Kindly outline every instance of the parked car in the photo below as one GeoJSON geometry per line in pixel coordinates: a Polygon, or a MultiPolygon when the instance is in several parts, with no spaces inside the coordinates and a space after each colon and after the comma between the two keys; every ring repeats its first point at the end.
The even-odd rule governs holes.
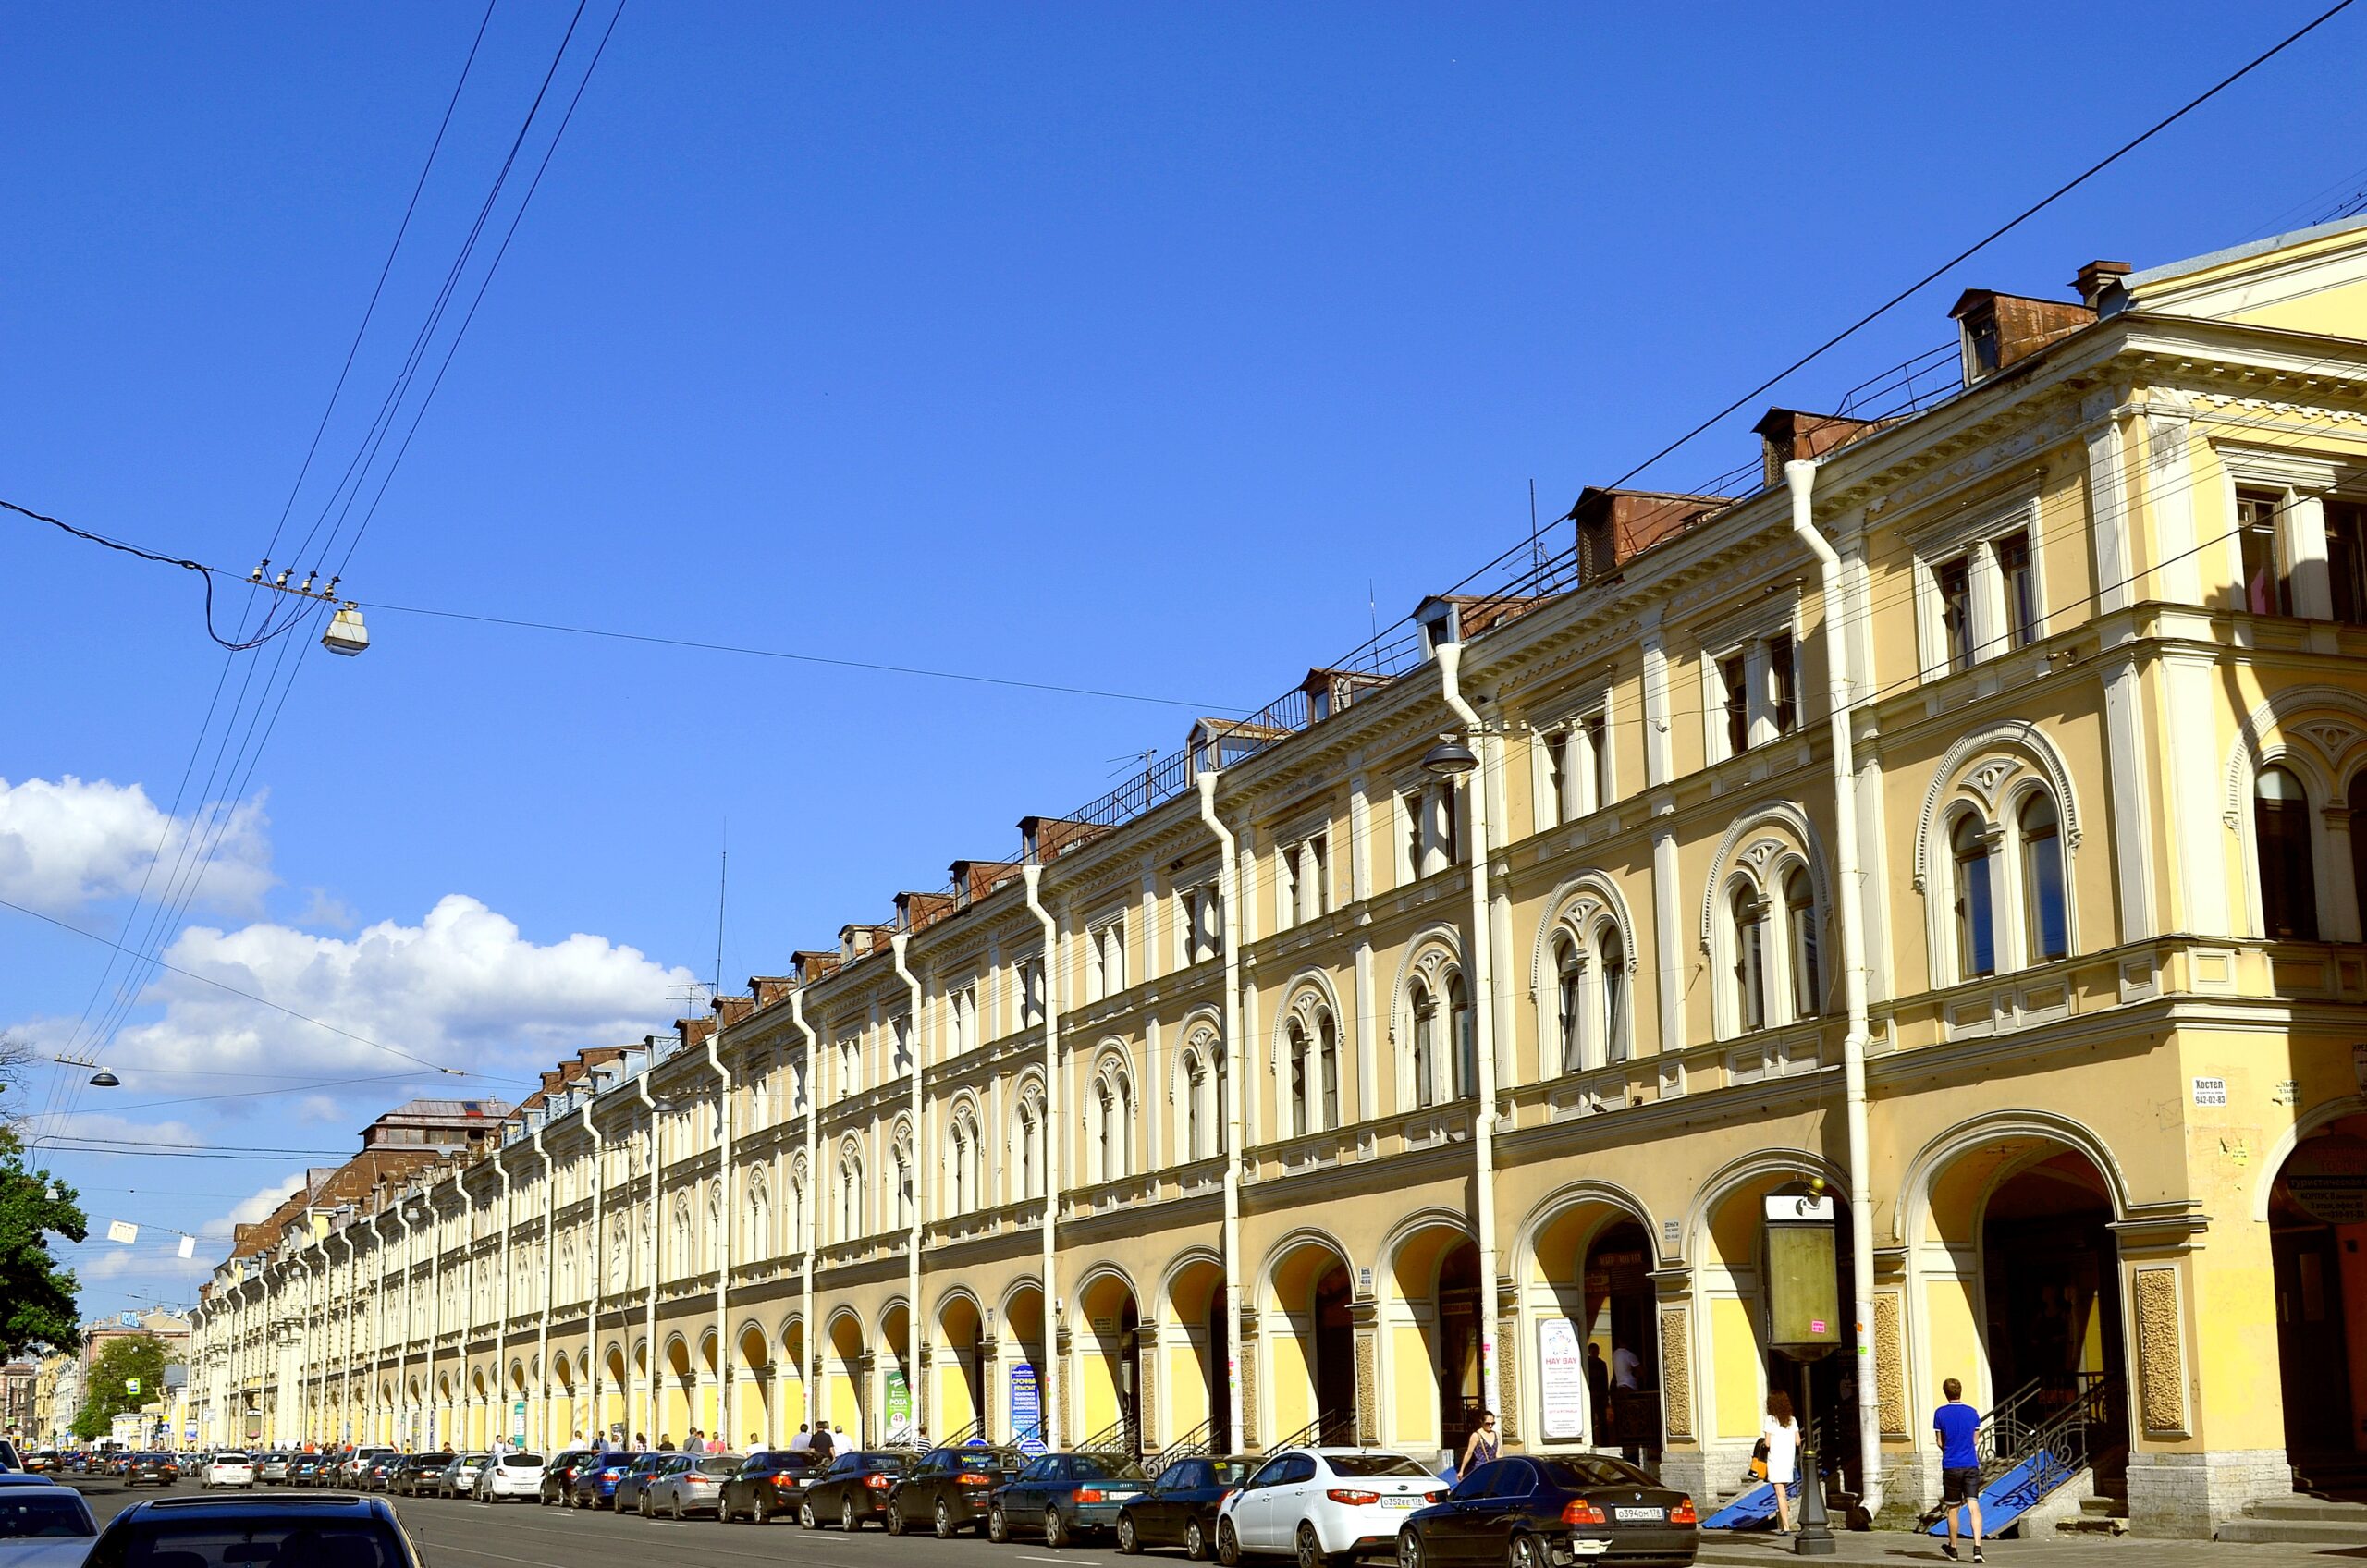
{"type": "Polygon", "coordinates": [[[457,1453],[438,1471],[423,1478],[420,1485],[429,1494],[456,1500],[472,1495],[479,1472],[490,1460],[489,1453],[457,1453]]]}
{"type": "Polygon", "coordinates": [[[805,1529],[819,1528],[827,1519],[850,1531],[859,1529],[865,1522],[883,1514],[886,1494],[918,1457],[911,1449],[851,1450],[836,1455],[820,1474],[810,1478],[799,1507],[798,1519],[805,1529]]]}
{"type": "Polygon", "coordinates": [[[570,1506],[582,1509],[614,1509],[616,1489],[622,1476],[648,1455],[630,1451],[617,1451],[588,1459],[578,1471],[572,1482],[567,1501],[570,1506]]]}
{"type": "Polygon", "coordinates": [[[287,1470],[286,1484],[292,1488],[304,1488],[317,1486],[323,1472],[329,1463],[329,1456],[315,1453],[301,1453],[292,1457],[287,1470]]]}
{"type": "Polygon", "coordinates": [[[640,1498],[649,1482],[665,1464],[678,1455],[672,1451],[653,1451],[640,1455],[619,1476],[609,1494],[610,1508],[618,1513],[638,1510],[640,1498]]]}
{"type": "Polygon", "coordinates": [[[794,1517],[803,1497],[805,1486],[816,1468],[813,1455],[806,1451],[767,1450],[748,1454],[723,1485],[718,1503],[720,1519],[728,1523],[743,1516],[755,1525],[765,1525],[784,1514],[794,1517]]]}
{"type": "Polygon", "coordinates": [[[194,1563],[370,1565],[374,1568],[421,1568],[422,1560],[390,1507],[384,1500],[340,1495],[309,1498],[278,1493],[241,1500],[181,1497],[143,1501],[115,1515],[89,1549],[89,1568],[128,1568],[138,1564],[194,1563]]]}
{"type": "Polygon", "coordinates": [[[438,1476],[457,1457],[448,1450],[406,1455],[393,1467],[386,1478],[385,1488],[388,1494],[415,1498],[433,1490],[438,1476]]]}
{"type": "Polygon", "coordinates": [[[201,1489],[211,1490],[219,1488],[252,1488],[255,1481],[255,1468],[251,1455],[244,1451],[226,1450],[215,1452],[209,1459],[201,1474],[201,1489]]]}
{"type": "Polygon", "coordinates": [[[374,1492],[387,1491],[394,1474],[408,1457],[391,1450],[386,1450],[363,1462],[357,1469],[355,1484],[360,1490],[374,1492]]]}
{"type": "Polygon", "coordinates": [[[545,1466],[544,1456],[536,1452],[511,1450],[485,1456],[474,1478],[472,1494],[480,1501],[491,1503],[515,1498],[538,1499],[545,1466]]]}
{"type": "Polygon", "coordinates": [[[1212,1554],[1216,1514],[1220,1501],[1244,1483],[1259,1462],[1253,1456],[1193,1456],[1177,1460],[1164,1468],[1147,1490],[1129,1498],[1121,1505],[1116,1533],[1119,1550],[1132,1554],[1151,1547],[1182,1546],[1188,1560],[1204,1562],[1212,1554]]]}
{"type": "Polygon", "coordinates": [[[130,1453],[127,1451],[109,1451],[102,1473],[109,1477],[120,1477],[127,1473],[130,1461],[130,1453]]]}
{"type": "Polygon", "coordinates": [[[0,1483],[0,1563],[9,1568],[80,1568],[98,1530],[85,1500],[74,1488],[51,1476],[28,1472],[7,1474],[0,1483]]]}
{"type": "Polygon", "coordinates": [[[359,1489],[362,1488],[364,1476],[370,1466],[379,1459],[396,1454],[397,1451],[386,1445],[359,1446],[339,1462],[332,1480],[337,1485],[359,1489]]]}
{"type": "Polygon", "coordinates": [[[644,1488],[640,1500],[640,1510],[644,1517],[667,1516],[678,1522],[695,1514],[711,1514],[718,1517],[722,1485],[739,1469],[744,1455],[706,1453],[677,1455],[657,1472],[644,1488]]]}
{"type": "Polygon", "coordinates": [[[256,1479],[260,1484],[280,1484],[286,1482],[291,1455],[284,1452],[271,1452],[256,1456],[256,1479]]]}
{"type": "Polygon", "coordinates": [[[25,1462],[25,1472],[31,1474],[55,1476],[63,1473],[64,1467],[60,1454],[54,1449],[42,1449],[28,1456],[25,1462]]]}
{"type": "Polygon", "coordinates": [[[570,1503],[572,1484],[585,1464],[596,1457],[592,1450],[571,1449],[552,1455],[541,1469],[537,1489],[538,1501],[544,1505],[570,1503]]]}
{"type": "Polygon", "coordinates": [[[1482,1464],[1458,1480],[1441,1503],[1415,1512],[1399,1528],[1396,1555],[1399,1568],[1443,1568],[1458,1563],[1510,1564],[1512,1568],[1545,1568],[1570,1562],[1683,1563],[1694,1561],[1699,1538],[1698,1515],[1688,1494],[1662,1486],[1636,1466],[1608,1456],[1513,1456],[1482,1464]]]}
{"type": "Polygon", "coordinates": [[[171,1454],[161,1452],[149,1452],[135,1456],[128,1464],[124,1478],[127,1487],[147,1483],[169,1488],[182,1477],[178,1461],[171,1454]]]}
{"type": "Polygon", "coordinates": [[[942,1446],[924,1453],[908,1473],[889,1489],[884,1509],[888,1532],[898,1536],[911,1529],[928,1527],[940,1538],[950,1538],[964,1529],[983,1529],[989,1512],[992,1492],[1013,1478],[1025,1464],[1024,1457],[1015,1449],[974,1445],[942,1446]]]}
{"type": "Polygon", "coordinates": [[[1322,1558],[1350,1558],[1393,1550],[1399,1528],[1410,1513],[1444,1498],[1443,1482],[1407,1456],[1385,1451],[1324,1447],[1291,1449],[1272,1456],[1220,1504],[1216,1530],[1217,1560],[1231,1568],[1247,1555],[1289,1554],[1308,1565],[1322,1558]]]}
{"type": "Polygon", "coordinates": [[[987,1537],[998,1543],[1011,1539],[1014,1532],[1040,1532],[1048,1546],[1059,1549],[1082,1535],[1114,1527],[1122,1502],[1147,1486],[1137,1468],[1116,1456],[1087,1452],[1054,1452],[1036,1457],[1009,1483],[994,1492],[987,1519],[987,1537]]]}

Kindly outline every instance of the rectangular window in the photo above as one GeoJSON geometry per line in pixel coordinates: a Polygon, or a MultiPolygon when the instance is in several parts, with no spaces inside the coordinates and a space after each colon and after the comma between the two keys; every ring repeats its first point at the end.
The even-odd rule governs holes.
{"type": "Polygon", "coordinates": [[[1548,827],[1575,820],[1580,813],[1575,791],[1574,769],[1576,765],[1578,741],[1574,733],[1552,733],[1540,738],[1547,765],[1547,800],[1539,815],[1539,828],[1548,827]]]}
{"type": "Polygon", "coordinates": [[[1974,661],[1972,635],[1969,561],[1966,557],[1938,565],[1934,572],[1940,602],[1943,640],[1949,668],[1953,673],[1968,669],[1974,661]]]}
{"type": "Polygon", "coordinates": [[[2017,649],[2028,646],[2039,637],[2035,582],[2032,575],[2028,532],[2018,532],[1998,538],[1993,546],[2003,589],[2009,647],[2017,649]]]}
{"type": "Polygon", "coordinates": [[[1579,721],[1577,735],[1585,749],[1591,796],[1588,803],[1590,810],[1600,810],[1611,803],[1613,798],[1605,715],[1598,712],[1587,716],[1579,721]]]}
{"type": "Polygon", "coordinates": [[[2367,540],[2361,540],[2367,530],[2367,505],[2329,501],[2324,507],[2329,576],[2334,616],[2337,621],[2353,626],[2367,625],[2367,540]]]}
{"type": "Polygon", "coordinates": [[[1021,961],[1017,966],[1021,1019],[1024,1027],[1037,1027],[1044,1022],[1046,1002],[1044,961],[1039,957],[1021,961]]]}
{"type": "Polygon", "coordinates": [[[1768,647],[1771,674],[1772,715],[1775,730],[1780,734],[1791,734],[1798,721],[1798,698],[1793,639],[1787,633],[1771,639],[1768,647]]]}
{"type": "Polygon", "coordinates": [[[1728,756],[1741,755],[1749,746],[1749,728],[1748,666],[1746,655],[1738,653],[1720,662],[1719,673],[1723,691],[1723,706],[1727,752],[1728,756]]]}
{"type": "Polygon", "coordinates": [[[2242,607],[2255,615],[2291,616],[2292,608],[2289,577],[2279,536],[2278,520],[2282,508],[2281,496],[2269,493],[2246,491],[2238,494],[2237,510],[2242,570],[2242,607]]]}

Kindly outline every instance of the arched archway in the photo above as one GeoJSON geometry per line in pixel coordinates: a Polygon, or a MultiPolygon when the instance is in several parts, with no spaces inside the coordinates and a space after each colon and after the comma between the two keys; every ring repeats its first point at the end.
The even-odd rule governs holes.
{"type": "Polygon", "coordinates": [[[749,1450],[786,1440],[776,1422],[772,1359],[768,1339],[761,1325],[752,1320],[740,1326],[735,1340],[732,1378],[739,1393],[734,1411],[739,1430],[723,1431],[728,1445],[736,1447],[745,1439],[749,1450]]]}
{"type": "Polygon", "coordinates": [[[807,1352],[806,1324],[803,1317],[791,1317],[783,1322],[779,1336],[781,1395],[778,1410],[779,1429],[777,1438],[784,1443],[800,1426],[809,1426],[816,1415],[815,1392],[809,1382],[813,1370],[807,1352]]]}
{"type": "Polygon", "coordinates": [[[1211,1452],[1232,1452],[1229,1319],[1222,1264],[1213,1253],[1195,1252],[1172,1268],[1166,1283],[1160,1371],[1157,1380],[1157,1436],[1161,1444],[1179,1442],[1203,1428],[1211,1452]]]}
{"type": "Polygon", "coordinates": [[[1049,1443],[1052,1433],[1039,1370],[1047,1364],[1046,1313],[1041,1285],[1032,1280],[1013,1288],[1005,1297],[997,1350],[1001,1363],[1002,1406],[1000,1412],[990,1412],[989,1427],[1011,1441],[1025,1446],[1049,1443]]]}
{"type": "Polygon", "coordinates": [[[1458,1456],[1484,1405],[1478,1256],[1461,1219],[1432,1216],[1403,1229],[1388,1246],[1387,1289],[1380,1312],[1389,1368],[1390,1439],[1418,1452],[1436,1450],[1458,1456]]]}
{"type": "Polygon", "coordinates": [[[1550,1397],[1543,1384],[1546,1347],[1541,1340],[1533,1361],[1539,1368],[1531,1406],[1538,1414],[1527,1437],[1542,1445],[1616,1446],[1639,1462],[1658,1453],[1663,1439],[1657,1292],[1650,1277],[1656,1261],[1649,1219],[1628,1195],[1605,1190],[1566,1193],[1547,1207],[1527,1241],[1526,1286],[1543,1336],[1555,1339],[1555,1352],[1579,1354],[1584,1376],[1550,1397]]]}
{"type": "Polygon", "coordinates": [[[472,1451],[487,1445],[495,1418],[484,1367],[472,1368],[470,1378],[470,1413],[466,1427],[465,1445],[472,1451]]]}
{"type": "Polygon", "coordinates": [[[1328,1237],[1307,1232],[1282,1243],[1269,1265],[1264,1335],[1270,1387],[1271,1439],[1264,1446],[1331,1438],[1354,1440],[1356,1411],[1353,1278],[1345,1251],[1328,1237]]]}
{"type": "Polygon", "coordinates": [[[694,1382],[691,1348],[686,1339],[679,1333],[670,1336],[665,1345],[656,1392],[654,1424],[659,1430],[651,1434],[654,1442],[670,1437],[679,1444],[694,1423],[691,1397],[694,1382]]]}
{"type": "Polygon", "coordinates": [[[864,1372],[866,1357],[865,1339],[860,1318],[851,1310],[842,1309],[829,1318],[823,1348],[824,1399],[817,1415],[828,1421],[836,1433],[848,1434],[847,1441],[861,1442],[870,1430],[864,1372]]]}
{"type": "Polygon", "coordinates": [[[623,1345],[612,1340],[604,1353],[602,1370],[605,1378],[594,1390],[594,1402],[597,1407],[595,1419],[613,1442],[620,1446],[628,1444],[635,1417],[631,1414],[629,1395],[629,1366],[623,1345]]]}
{"type": "Polygon", "coordinates": [[[900,1446],[915,1446],[921,1434],[920,1414],[915,1398],[919,1380],[917,1368],[908,1366],[912,1346],[909,1304],[901,1298],[891,1303],[882,1316],[880,1325],[880,1348],[876,1357],[880,1370],[880,1425],[878,1440],[900,1446]]]}
{"type": "Polygon", "coordinates": [[[1074,1374],[1078,1387],[1079,1428],[1071,1440],[1080,1443],[1122,1443],[1128,1452],[1138,1452],[1142,1440],[1141,1404],[1136,1346],[1140,1315],[1132,1283],[1112,1268],[1087,1276],[1077,1292],[1083,1331],[1074,1335],[1074,1374]]]}
{"type": "Polygon", "coordinates": [[[965,1290],[950,1292],[938,1304],[933,1354],[935,1431],[938,1442],[962,1442],[984,1434],[979,1423],[987,1408],[983,1346],[984,1313],[975,1298],[965,1290]]]}
{"type": "Polygon", "coordinates": [[[2367,1467],[2367,1109],[2309,1127],[2276,1170],[2267,1198],[2287,1451],[2304,1487],[2312,1491],[2358,1485],[2367,1467]]]}
{"type": "Polygon", "coordinates": [[[694,1374],[698,1387],[693,1391],[691,1422],[708,1437],[726,1432],[730,1418],[727,1378],[717,1331],[711,1326],[700,1333],[694,1374]]]}

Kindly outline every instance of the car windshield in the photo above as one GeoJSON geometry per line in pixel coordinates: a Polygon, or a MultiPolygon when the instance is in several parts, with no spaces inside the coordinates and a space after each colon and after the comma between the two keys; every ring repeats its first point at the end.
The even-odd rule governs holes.
{"type": "Polygon", "coordinates": [[[227,1518],[179,1518],[141,1522],[123,1531],[119,1556],[111,1538],[107,1562],[169,1565],[173,1568],[299,1568],[307,1564],[335,1564],[338,1568],[405,1568],[408,1557],[390,1530],[373,1520],[293,1517],[262,1513],[227,1518]]]}
{"type": "Polygon", "coordinates": [[[738,1457],[730,1455],[709,1455],[697,1461],[697,1469],[702,1473],[713,1476],[727,1476],[735,1472],[741,1462],[738,1457]]]}
{"type": "Polygon", "coordinates": [[[1324,1461],[1336,1475],[1345,1477],[1362,1478],[1400,1476],[1436,1479],[1430,1472],[1403,1455],[1384,1453],[1325,1454],[1324,1461]]]}
{"type": "Polygon", "coordinates": [[[91,1516],[79,1496],[61,1488],[55,1492],[45,1488],[10,1488],[0,1494],[0,1537],[83,1537],[96,1533],[91,1516]]]}
{"type": "Polygon", "coordinates": [[[1218,1460],[1209,1462],[1215,1485],[1238,1486],[1248,1477],[1251,1467],[1247,1462],[1218,1460]]]}
{"type": "Polygon", "coordinates": [[[1533,1461],[1550,1484],[1575,1490],[1601,1486],[1636,1486],[1655,1487],[1659,1485],[1641,1471],[1613,1459],[1599,1457],[1577,1457],[1565,1459],[1537,1459],[1533,1461]]]}
{"type": "Polygon", "coordinates": [[[530,1452],[513,1452],[502,1456],[502,1464],[507,1467],[541,1467],[545,1462],[542,1455],[530,1452]]]}
{"type": "Polygon", "coordinates": [[[976,1474],[1000,1474],[1008,1465],[1004,1456],[989,1453],[964,1453],[955,1456],[952,1467],[957,1471],[976,1474]]]}
{"type": "Polygon", "coordinates": [[[859,1460],[860,1466],[866,1470],[889,1471],[900,1471],[906,1466],[910,1459],[909,1455],[893,1452],[874,1452],[862,1454],[859,1460]]]}
{"type": "Polygon", "coordinates": [[[1093,1455],[1076,1455],[1070,1459],[1068,1468],[1069,1478],[1083,1480],[1118,1478],[1122,1473],[1100,1458],[1093,1455]]]}
{"type": "Polygon", "coordinates": [[[809,1471],[813,1466],[814,1462],[810,1452],[803,1451],[772,1451],[750,1456],[745,1467],[751,1472],[767,1471],[809,1471]]]}
{"type": "Polygon", "coordinates": [[[224,1452],[215,1455],[215,1463],[227,1464],[246,1464],[250,1462],[249,1455],[241,1452],[224,1452]]]}

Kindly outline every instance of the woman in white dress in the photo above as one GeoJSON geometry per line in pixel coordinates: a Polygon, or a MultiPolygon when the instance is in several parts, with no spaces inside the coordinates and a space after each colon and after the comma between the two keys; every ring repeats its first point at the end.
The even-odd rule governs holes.
{"type": "Polygon", "coordinates": [[[1790,1499],[1792,1488],[1797,1485],[1800,1433],[1788,1393],[1779,1390],[1769,1394],[1761,1435],[1766,1444],[1767,1477],[1773,1489],[1779,1533],[1789,1534],[1792,1529],[1790,1499]]]}

